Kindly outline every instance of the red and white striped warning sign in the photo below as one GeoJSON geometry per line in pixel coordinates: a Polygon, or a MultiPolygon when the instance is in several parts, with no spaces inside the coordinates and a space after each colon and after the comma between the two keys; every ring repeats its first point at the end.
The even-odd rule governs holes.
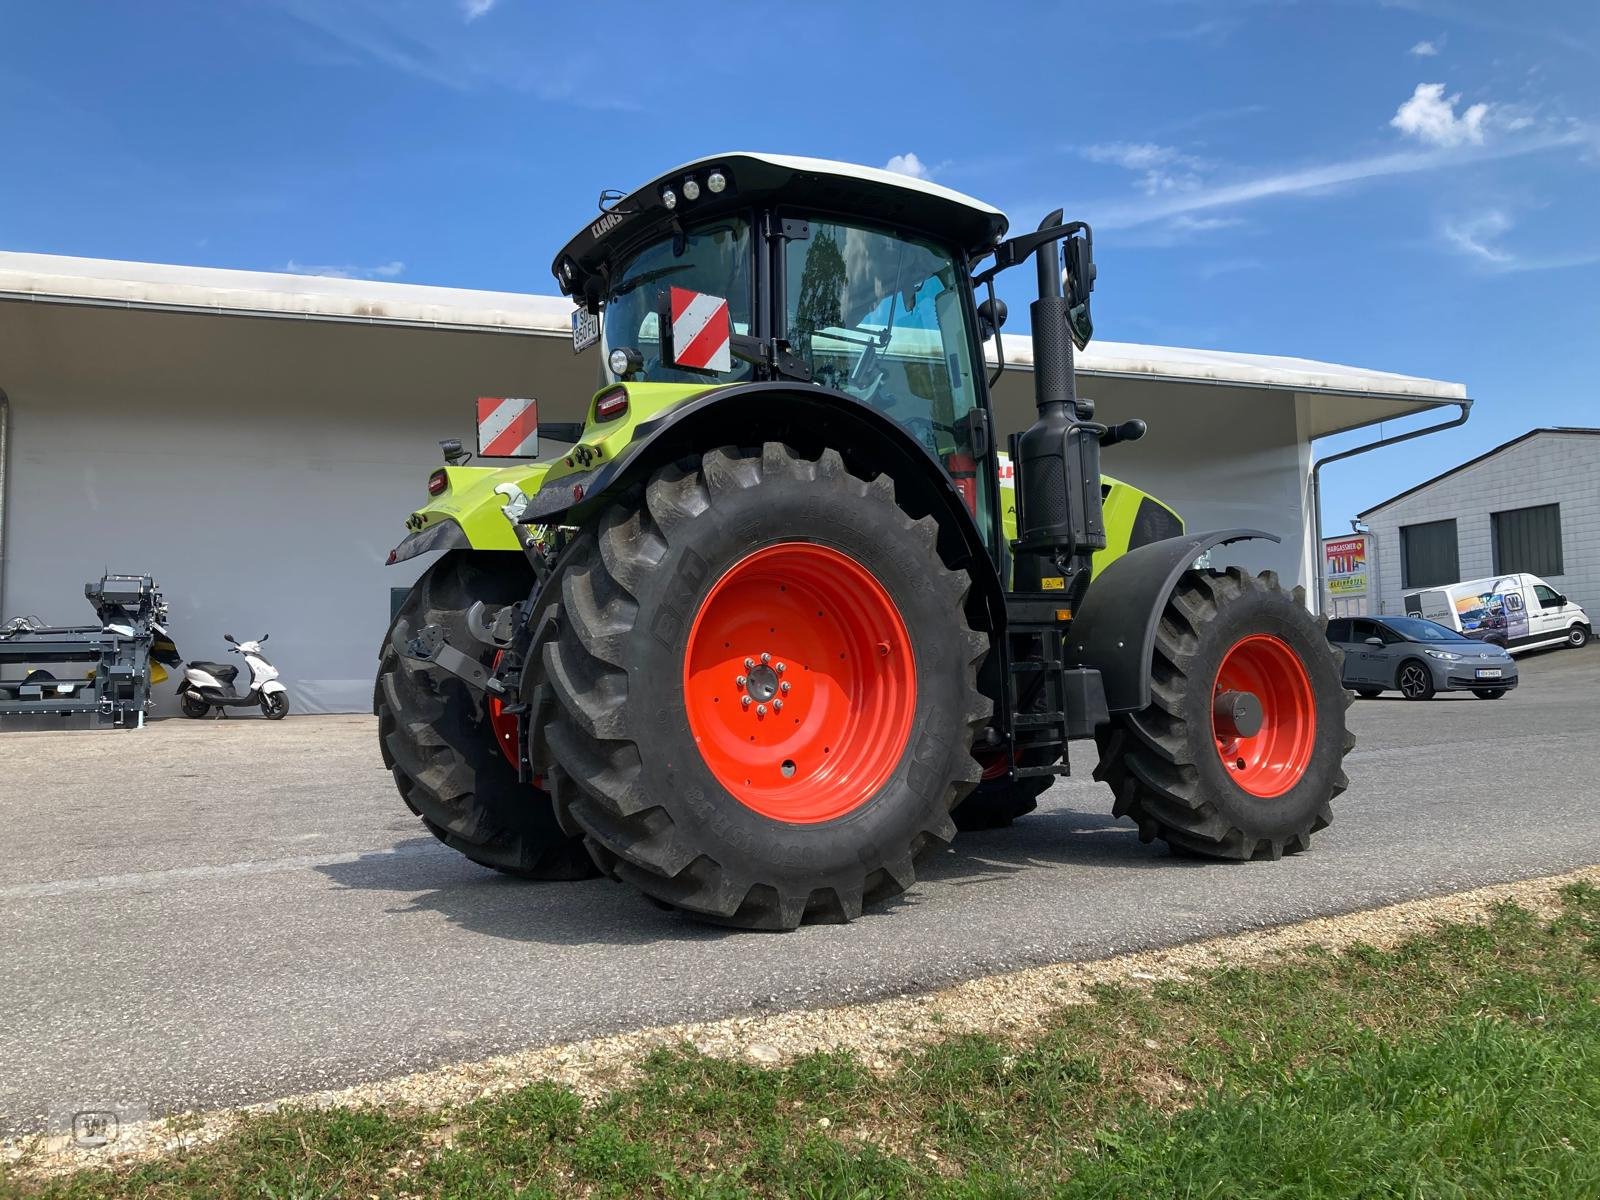
{"type": "Polygon", "coordinates": [[[538,453],[538,420],[536,400],[515,398],[478,398],[477,405],[478,452],[483,457],[535,457],[538,453]]]}
{"type": "Polygon", "coordinates": [[[674,364],[686,368],[716,372],[726,372],[732,369],[731,342],[731,326],[727,299],[672,286],[670,290],[671,327],[674,364]]]}

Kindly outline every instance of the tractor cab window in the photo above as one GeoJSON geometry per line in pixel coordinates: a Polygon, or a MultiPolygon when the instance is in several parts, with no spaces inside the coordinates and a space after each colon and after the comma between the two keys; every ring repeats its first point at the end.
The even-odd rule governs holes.
{"type": "Polygon", "coordinates": [[[659,316],[663,297],[672,286],[726,298],[734,332],[751,332],[752,260],[749,224],[742,218],[727,218],[696,227],[684,235],[671,235],[647,246],[636,255],[618,277],[604,303],[600,359],[603,385],[618,382],[608,363],[610,351],[623,346],[640,352],[644,367],[632,378],[641,382],[720,384],[751,378],[752,366],[735,358],[732,371],[716,374],[675,368],[662,361],[659,316]]]}
{"type": "Polygon", "coordinates": [[[979,404],[968,321],[963,302],[964,271],[949,251],[922,240],[856,225],[816,219],[809,221],[809,236],[786,242],[786,332],[791,350],[809,364],[815,381],[866,402],[895,419],[947,467],[982,527],[987,525],[987,496],[978,485],[969,431],[963,419],[979,404]]]}

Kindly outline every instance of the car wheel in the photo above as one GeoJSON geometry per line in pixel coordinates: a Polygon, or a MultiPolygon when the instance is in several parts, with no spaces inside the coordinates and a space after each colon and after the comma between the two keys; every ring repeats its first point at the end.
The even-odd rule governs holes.
{"type": "Polygon", "coordinates": [[[1474,689],[1474,695],[1480,699],[1491,700],[1501,699],[1506,693],[1504,689],[1474,689]]]}
{"type": "Polygon", "coordinates": [[[1397,687],[1408,701],[1425,701],[1432,698],[1436,690],[1431,673],[1425,664],[1415,660],[1410,660],[1401,665],[1397,678],[1397,687]]]}
{"type": "Polygon", "coordinates": [[[1377,698],[1381,695],[1382,689],[1364,688],[1355,689],[1357,695],[1364,699],[1373,699],[1377,698]]]}
{"type": "Polygon", "coordinates": [[[1580,648],[1586,644],[1589,639],[1589,632],[1586,626],[1580,625],[1574,625],[1570,628],[1566,643],[1573,648],[1580,648]]]}

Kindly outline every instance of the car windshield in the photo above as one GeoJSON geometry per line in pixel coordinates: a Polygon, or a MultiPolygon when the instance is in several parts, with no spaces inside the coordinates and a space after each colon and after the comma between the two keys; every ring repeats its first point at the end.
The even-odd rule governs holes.
{"type": "Polygon", "coordinates": [[[673,286],[727,298],[734,332],[749,333],[752,302],[750,228],[743,218],[734,217],[702,225],[680,237],[668,236],[642,249],[615,281],[604,305],[600,356],[603,386],[618,381],[607,362],[612,348],[625,347],[639,351],[644,367],[632,377],[637,381],[715,384],[750,378],[753,366],[736,358],[729,373],[711,373],[678,369],[661,361],[659,314],[663,295],[673,286]]]}
{"type": "Polygon", "coordinates": [[[1419,642],[1472,642],[1454,631],[1436,623],[1418,618],[1389,618],[1383,622],[1386,626],[1407,639],[1419,642]]]}

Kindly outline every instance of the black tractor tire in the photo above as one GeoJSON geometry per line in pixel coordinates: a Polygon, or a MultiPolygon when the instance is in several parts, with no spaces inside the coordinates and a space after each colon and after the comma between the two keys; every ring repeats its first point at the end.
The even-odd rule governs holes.
{"type": "Polygon", "coordinates": [[[1382,693],[1382,689],[1362,688],[1358,688],[1354,690],[1358,696],[1364,699],[1374,699],[1379,697],[1382,693]]]}
{"type": "MultiPolygon", "coordinates": [[[[522,782],[500,748],[483,697],[453,675],[399,655],[386,638],[381,654],[377,688],[380,751],[403,800],[436,838],[480,865],[524,879],[570,880],[590,877],[597,872],[580,841],[559,828],[548,793],[522,782]]],[[[452,645],[470,654],[477,644],[467,632],[466,611],[475,600],[492,606],[526,600],[534,581],[522,555],[505,552],[451,551],[434,564],[416,582],[398,614],[415,630],[426,624],[442,625],[452,645]]]]}
{"type": "Polygon", "coordinates": [[[205,717],[211,708],[206,702],[195,697],[185,692],[180,698],[180,708],[183,715],[191,719],[199,719],[205,717]]]}
{"type": "Polygon", "coordinates": [[[1487,700],[1497,700],[1503,698],[1506,694],[1506,689],[1474,689],[1473,693],[1477,698],[1487,700]]]}
{"type": "Polygon", "coordinates": [[[1436,690],[1431,671],[1426,664],[1416,659],[1407,659],[1397,668],[1396,679],[1396,687],[1407,701],[1428,701],[1434,698],[1436,690]]]}
{"type": "Polygon", "coordinates": [[[1303,605],[1301,589],[1285,593],[1272,571],[1254,577],[1236,567],[1225,571],[1189,570],[1181,577],[1159,620],[1152,668],[1151,703],[1137,713],[1119,714],[1095,736],[1101,758],[1093,777],[1109,784],[1115,796],[1114,814],[1132,819],[1142,841],[1164,840],[1176,851],[1232,860],[1272,859],[1309,849],[1311,836],[1332,821],[1331,802],[1348,787],[1341,762],[1355,740],[1345,727],[1346,708],[1354,699],[1342,685],[1342,653],[1325,640],[1326,619],[1312,616],[1303,605]],[[1223,763],[1213,725],[1213,692],[1224,660],[1246,636],[1265,634],[1286,646],[1304,671],[1314,718],[1303,774],[1283,793],[1266,799],[1243,788],[1223,763]]]}
{"type": "MultiPolygon", "coordinates": [[[[557,809],[565,828],[582,831],[597,862],[653,900],[715,923],[746,928],[788,930],[807,920],[851,921],[869,904],[902,892],[914,882],[915,860],[954,837],[950,811],[980,778],[970,748],[992,709],[975,682],[989,639],[970,627],[963,610],[971,579],[940,560],[935,518],[914,518],[899,505],[891,479],[853,476],[833,449],[812,460],[777,442],[758,448],[720,448],[656,471],[643,490],[612,505],[577,539],[560,569],[559,633],[542,647],[534,760],[547,756],[557,809]],[[733,647],[726,698],[688,677],[689,655],[728,614],[713,597],[741,592],[758,556],[787,554],[844,560],[863,589],[879,588],[893,606],[906,635],[897,648],[879,641],[877,652],[914,679],[914,700],[904,691],[907,720],[882,739],[851,734],[838,757],[825,761],[807,741],[813,700],[835,681],[823,665],[789,654],[790,713],[755,715],[733,647]],[[742,800],[727,788],[691,728],[691,711],[707,723],[710,703],[724,703],[706,740],[742,733],[743,712],[775,721],[806,715],[792,751],[781,726],[751,726],[783,760],[783,774],[832,770],[873,745],[886,747],[868,794],[831,808],[846,791],[830,782],[796,794],[816,815],[792,819],[797,809],[742,800]]],[[[781,573],[759,579],[762,601],[743,591],[736,613],[775,623],[748,640],[817,645],[855,647],[858,673],[877,669],[853,622],[860,602],[825,572],[807,578],[781,573]],[[816,622],[802,599],[820,597],[816,622]]],[[[752,665],[764,647],[743,648],[752,665]]],[[[777,769],[763,758],[751,772],[777,769]]]]}
{"type": "MultiPolygon", "coordinates": [[[[1009,827],[1015,820],[1032,812],[1037,808],[1039,798],[1055,781],[1055,777],[1041,776],[1011,780],[1005,779],[983,780],[957,805],[952,814],[957,829],[962,832],[975,832],[1009,827]]],[[[1026,765],[1050,765],[1038,754],[1023,759],[1026,765]]],[[[1057,761],[1060,756],[1055,754],[1049,761],[1057,761]]]]}

